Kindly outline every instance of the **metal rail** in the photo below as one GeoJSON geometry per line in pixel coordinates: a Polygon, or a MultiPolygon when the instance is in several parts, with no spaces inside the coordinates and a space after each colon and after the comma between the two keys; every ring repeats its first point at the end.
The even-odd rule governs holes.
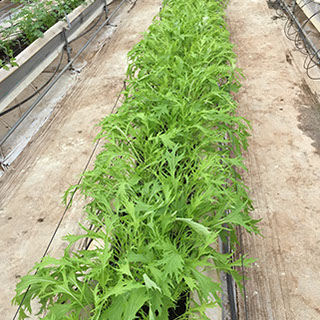
{"type": "Polygon", "coordinates": [[[62,70],[53,80],[48,86],[45,91],[43,91],[40,95],[29,108],[21,117],[12,127],[0,141],[0,147],[2,146],[23,121],[33,110],[43,98],[57,82],[66,71],[70,69],[70,67],[77,59],[80,55],[89,45],[92,41],[98,34],[108,23],[112,17],[113,17],[123,4],[123,3],[128,0],[122,0],[115,10],[113,10],[109,17],[105,20],[90,38],[85,44],[77,53],[66,65],[62,70]]]}

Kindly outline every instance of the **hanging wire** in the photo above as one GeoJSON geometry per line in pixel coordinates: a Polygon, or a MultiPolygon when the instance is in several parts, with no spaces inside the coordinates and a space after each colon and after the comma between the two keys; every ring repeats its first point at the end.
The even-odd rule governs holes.
{"type": "Polygon", "coordinates": [[[294,24],[293,20],[292,20],[288,18],[286,22],[284,27],[284,31],[285,35],[289,40],[294,41],[295,37],[295,36],[298,32],[295,28],[294,30],[294,24]],[[293,29],[292,33],[291,30],[291,29],[293,29]],[[293,35],[294,37],[292,37],[293,35]]]}
{"type": "MultiPolygon", "coordinates": [[[[49,250],[55,238],[67,212],[70,208],[75,195],[79,189],[77,186],[74,191],[73,191],[65,209],[63,212],[61,217],[55,229],[45,250],[42,256],[41,261],[41,262],[48,253],[49,250]]],[[[86,163],[83,171],[77,183],[79,186],[82,181],[84,174],[87,170],[100,143],[101,139],[100,137],[96,142],[90,155],[86,163]]],[[[15,320],[18,315],[20,310],[27,295],[31,287],[31,285],[29,285],[19,305],[13,318],[13,320],[15,320]]],[[[121,92],[124,90],[125,86],[125,84],[124,84],[121,89],[111,111],[113,114],[119,101],[121,92]]],[[[89,239],[91,240],[86,244],[85,249],[87,251],[93,239],[89,239]]],[[[37,274],[38,270],[39,269],[36,269],[35,274],[37,274]]],[[[93,226],[94,225],[90,225],[90,230],[93,226]]]]}
{"type": "MultiPolygon", "coordinates": [[[[299,51],[304,54],[309,54],[307,45],[306,47],[305,44],[305,43],[303,40],[303,35],[301,34],[301,30],[298,30],[300,31],[296,33],[296,36],[294,41],[297,48],[299,48],[298,45],[298,42],[299,40],[301,44],[302,42],[302,47],[299,47],[302,48],[304,49],[299,51]]],[[[316,16],[320,13],[320,10],[319,10],[316,12],[307,19],[304,22],[301,26],[302,31],[308,23],[316,16]]]]}
{"type": "Polygon", "coordinates": [[[319,62],[315,62],[314,59],[320,52],[320,48],[318,51],[314,53],[314,54],[310,59],[306,68],[307,75],[310,79],[315,80],[320,80],[320,77],[314,77],[310,75],[309,70],[310,70],[315,67],[318,67],[319,66],[319,62]],[[311,67],[310,65],[312,61],[313,65],[311,67]]]}

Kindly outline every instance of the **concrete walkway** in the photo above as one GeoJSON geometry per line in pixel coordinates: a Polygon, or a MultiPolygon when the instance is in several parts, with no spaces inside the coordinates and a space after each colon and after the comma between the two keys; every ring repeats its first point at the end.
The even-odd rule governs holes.
{"type": "MultiPolygon", "coordinates": [[[[248,270],[247,275],[250,279],[247,283],[248,320],[313,320],[320,319],[320,231],[320,104],[316,92],[320,92],[320,83],[308,79],[303,67],[303,56],[294,48],[294,44],[285,38],[283,31],[285,21],[275,18],[275,11],[268,9],[266,0],[231,0],[227,12],[232,41],[237,45],[238,64],[242,69],[246,79],[240,92],[236,97],[239,104],[239,113],[251,121],[253,129],[246,160],[249,171],[246,175],[246,183],[250,187],[255,209],[255,217],[262,218],[261,226],[264,238],[246,235],[244,252],[259,259],[254,267],[248,270]]],[[[240,296],[240,320],[245,319],[243,300],[240,296]]]]}

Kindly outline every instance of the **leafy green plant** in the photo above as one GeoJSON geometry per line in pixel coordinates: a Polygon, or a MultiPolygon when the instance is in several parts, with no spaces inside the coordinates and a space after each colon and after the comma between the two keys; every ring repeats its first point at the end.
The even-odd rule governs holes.
{"type": "MultiPolygon", "coordinates": [[[[237,268],[241,263],[230,254],[220,254],[215,248],[218,237],[231,239],[233,249],[237,242],[236,227],[241,226],[249,232],[258,233],[257,221],[251,218],[252,205],[240,176],[233,168],[244,168],[240,150],[247,147],[248,122],[235,115],[236,105],[230,93],[239,89],[239,72],[235,67],[235,58],[224,18],[224,3],[219,1],[193,0],[180,1],[168,0],[142,40],[129,53],[130,64],[127,73],[127,86],[123,94],[125,98],[121,108],[101,121],[101,133],[97,136],[107,142],[96,160],[94,169],[85,173],[81,184],[70,188],[64,199],[78,187],[90,203],[84,208],[92,229],[82,226],[84,233],[80,235],[69,235],[64,238],[70,243],[61,259],[47,257],[35,266],[36,274],[25,275],[17,286],[14,302],[22,305],[20,319],[26,318],[28,313],[32,313],[31,301],[36,298],[42,307],[38,315],[44,319],[157,319],[161,320],[172,319],[177,300],[186,297],[186,310],[178,319],[206,319],[205,309],[221,303],[220,296],[221,286],[203,274],[204,269],[230,273],[241,288],[241,283],[237,268]],[[88,250],[72,252],[73,243],[85,238],[93,243],[88,250]],[[200,302],[193,301],[190,292],[197,292],[200,302]]],[[[244,259],[245,266],[249,266],[253,259],[244,259]]]]}
{"type": "Polygon", "coordinates": [[[24,5],[18,9],[14,9],[9,23],[0,26],[0,50],[2,57],[0,61],[0,68],[9,69],[9,66],[18,66],[15,62],[15,51],[12,49],[22,42],[24,44],[30,44],[37,39],[43,36],[44,32],[54,25],[57,22],[64,19],[65,15],[71,12],[80,5],[87,2],[84,0],[34,0],[31,2],[27,0],[17,0],[12,1],[24,5]]]}

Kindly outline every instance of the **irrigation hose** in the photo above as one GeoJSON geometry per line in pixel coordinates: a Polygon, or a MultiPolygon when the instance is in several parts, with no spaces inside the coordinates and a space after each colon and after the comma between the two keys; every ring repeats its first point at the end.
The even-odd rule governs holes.
{"type": "Polygon", "coordinates": [[[315,67],[315,66],[319,66],[319,63],[313,61],[314,57],[319,54],[320,50],[320,48],[311,58],[311,54],[309,57],[310,59],[305,69],[306,69],[307,75],[311,80],[320,80],[320,77],[313,77],[309,74],[309,70],[315,67]],[[310,63],[313,62],[313,64],[310,68],[310,63]]]}
{"type": "Polygon", "coordinates": [[[294,30],[291,34],[290,32],[291,28],[292,28],[294,23],[293,22],[291,19],[287,19],[287,20],[284,27],[284,33],[287,38],[291,41],[294,41],[294,38],[291,38],[291,36],[295,37],[295,36],[298,32],[299,31],[292,29],[294,30]],[[290,24],[288,27],[289,22],[290,24]]]}
{"type": "MultiPolygon", "coordinates": [[[[238,228],[239,236],[239,242],[241,261],[241,269],[242,279],[243,293],[244,307],[245,315],[245,319],[248,320],[248,305],[246,291],[246,287],[245,276],[244,265],[243,250],[243,246],[242,231],[241,227],[238,228]]],[[[235,144],[234,140],[233,129],[232,130],[231,142],[232,144],[232,149],[235,150],[235,144]]],[[[235,167],[233,167],[233,172],[235,181],[238,181],[237,174],[235,167]]],[[[238,189],[236,185],[236,191],[238,194],[238,189]]]]}
{"type": "MultiPolygon", "coordinates": [[[[106,14],[105,12],[102,12],[100,16],[99,15],[99,19],[95,22],[95,24],[78,36],[70,41],[69,40],[69,44],[70,44],[79,39],[87,34],[93,29],[97,26],[100,21],[102,17],[102,16],[106,14]]],[[[107,7],[112,5],[112,4],[116,2],[116,0],[114,0],[108,4],[107,3],[107,7]]]]}
{"type": "Polygon", "coordinates": [[[57,66],[56,67],[54,72],[50,78],[39,88],[32,94],[28,97],[22,101],[15,105],[11,107],[4,111],[0,112],[0,117],[14,110],[24,104],[30,100],[42,91],[53,79],[57,73],[61,65],[65,50],[63,49],[61,53],[59,61],[57,66]]]}
{"type": "MultiPolygon", "coordinates": [[[[231,320],[238,320],[237,314],[236,301],[235,288],[233,279],[231,275],[225,272],[220,273],[221,282],[224,283],[224,275],[227,288],[227,296],[231,318],[231,320]]],[[[230,243],[230,237],[227,236],[224,242],[219,235],[219,249],[220,253],[225,254],[232,254],[230,243]]],[[[228,150],[227,143],[219,143],[220,147],[218,149],[219,151],[223,151],[223,147],[228,150]]],[[[224,307],[222,308],[222,319],[226,319],[224,307]]],[[[225,301],[224,296],[224,290],[221,297],[222,299],[222,303],[225,301]]],[[[228,229],[228,224],[223,224],[224,229],[228,229]]],[[[230,212],[230,210],[226,210],[225,213],[227,216],[230,212]]],[[[227,133],[224,138],[226,141],[227,137],[227,133]]],[[[229,155],[231,156],[231,151],[229,151],[229,155]]],[[[226,180],[226,184],[230,183],[226,180]]],[[[219,162],[222,164],[222,161],[219,162]]],[[[217,109],[220,110],[220,108],[217,109]]]]}
{"type": "Polygon", "coordinates": [[[70,41],[69,40],[69,44],[70,44],[86,35],[87,34],[97,26],[97,25],[100,21],[102,17],[102,16],[106,13],[102,12],[99,17],[97,21],[87,30],[75,38],[70,41]]]}
{"type": "MultiPolygon", "coordinates": [[[[231,275],[227,273],[223,272],[222,274],[225,275],[226,279],[225,279],[227,287],[227,296],[228,300],[231,319],[229,320],[238,320],[236,302],[235,288],[233,279],[231,275]]],[[[220,245],[220,252],[223,254],[231,254],[232,252],[230,248],[230,246],[229,237],[226,238],[227,242],[223,242],[223,241],[219,235],[220,245]]],[[[224,313],[224,308],[222,308],[222,319],[225,319],[226,317],[224,313]]],[[[228,224],[222,225],[226,228],[228,228],[228,224]]],[[[220,279],[223,279],[223,275],[222,278],[220,279]]],[[[224,293],[223,291],[222,296],[224,293]]]]}
{"type": "MultiPolygon", "coordinates": [[[[231,275],[225,272],[226,277],[226,281],[228,298],[230,314],[231,318],[230,320],[238,320],[235,287],[233,279],[231,275]]],[[[244,298],[244,303],[245,319],[248,320],[248,312],[246,292],[246,287],[244,270],[243,249],[243,245],[241,227],[238,228],[239,237],[239,241],[241,261],[241,270],[242,282],[244,298]]],[[[223,242],[219,235],[220,243],[220,252],[223,253],[231,254],[232,252],[230,247],[230,243],[227,237],[227,242],[223,242]]],[[[231,149],[228,155],[232,156],[232,151],[235,152],[235,145],[234,140],[233,129],[231,128],[232,132],[231,139],[231,149]]],[[[235,167],[232,167],[234,177],[234,181],[238,181],[237,175],[235,167]]],[[[222,319],[225,319],[224,310],[222,308],[222,319]]],[[[235,185],[235,190],[237,194],[238,192],[237,185],[235,185]]],[[[223,227],[228,228],[227,223],[223,227]]],[[[222,151],[221,147],[218,148],[222,151]]]]}
{"type": "MultiPolygon", "coordinates": [[[[320,10],[319,10],[312,15],[305,21],[304,22],[301,26],[302,31],[308,22],[309,22],[316,16],[320,13],[320,10]]],[[[299,39],[303,41],[302,37],[300,36],[300,32],[297,32],[296,36],[294,42],[295,40],[295,44],[297,48],[298,46],[297,47],[298,39],[298,35],[299,35],[301,39],[299,39]]],[[[305,48],[304,48],[307,52],[306,54],[308,54],[308,53],[307,49],[305,48]]]]}

